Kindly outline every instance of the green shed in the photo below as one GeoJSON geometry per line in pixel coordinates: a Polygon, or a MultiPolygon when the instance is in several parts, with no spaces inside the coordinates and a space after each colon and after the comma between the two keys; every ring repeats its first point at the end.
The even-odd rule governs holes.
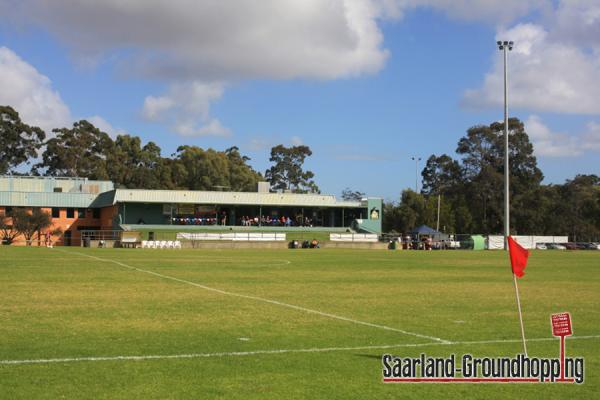
{"type": "Polygon", "coordinates": [[[471,235],[466,239],[462,241],[461,242],[461,249],[478,250],[484,250],[485,248],[485,237],[481,235],[471,235]]]}

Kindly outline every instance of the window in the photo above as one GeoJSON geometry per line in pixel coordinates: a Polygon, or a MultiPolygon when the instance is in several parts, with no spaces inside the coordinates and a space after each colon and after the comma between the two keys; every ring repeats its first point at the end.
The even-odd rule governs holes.
{"type": "Polygon", "coordinates": [[[51,212],[52,218],[60,218],[60,208],[53,207],[52,210],[52,214],[51,212]]]}
{"type": "Polygon", "coordinates": [[[67,208],[67,213],[66,213],[67,218],[74,218],[74,208],[67,208]]]}
{"type": "Polygon", "coordinates": [[[99,219],[100,217],[100,210],[99,208],[95,208],[92,210],[93,214],[93,218],[95,219],[99,219]]]}
{"type": "Polygon", "coordinates": [[[52,190],[56,193],[58,193],[62,192],[62,187],[56,187],[52,190]]]}
{"type": "Polygon", "coordinates": [[[86,210],[87,209],[79,208],[77,211],[77,218],[85,218],[86,210]]]}
{"type": "Polygon", "coordinates": [[[5,206],[5,215],[7,215],[12,212],[12,208],[11,206],[7,206],[6,208],[5,206]]]}

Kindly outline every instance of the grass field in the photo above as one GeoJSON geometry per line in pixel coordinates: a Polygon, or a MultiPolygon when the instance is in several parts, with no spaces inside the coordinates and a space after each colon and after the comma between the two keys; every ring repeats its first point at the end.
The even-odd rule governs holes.
{"type": "Polygon", "coordinates": [[[594,399],[600,392],[600,252],[533,251],[524,279],[519,280],[526,331],[530,356],[558,357],[558,341],[551,338],[549,314],[566,310],[572,313],[575,337],[567,339],[567,355],[586,357],[586,380],[584,384],[382,384],[381,355],[386,352],[405,357],[426,353],[435,357],[469,352],[479,356],[512,356],[522,351],[513,287],[507,257],[503,252],[426,252],[355,250],[149,250],[54,248],[0,248],[0,383],[0,399],[70,398],[111,399],[153,398],[336,399],[463,399],[547,398],[594,399]],[[6,362],[31,359],[36,363],[10,363],[6,362]]]}

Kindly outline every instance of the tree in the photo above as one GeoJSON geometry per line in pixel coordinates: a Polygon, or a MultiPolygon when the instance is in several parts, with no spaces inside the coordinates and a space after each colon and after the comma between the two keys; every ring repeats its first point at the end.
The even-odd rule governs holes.
{"type": "Polygon", "coordinates": [[[557,211],[563,221],[562,226],[563,231],[568,233],[574,241],[581,240],[597,240],[600,236],[600,178],[595,175],[578,175],[573,179],[568,181],[558,189],[559,201],[557,211]]]}
{"type": "MultiPolygon", "coordinates": [[[[437,223],[437,195],[441,195],[440,227],[448,233],[500,233],[503,227],[504,171],[504,124],[495,122],[489,125],[477,125],[468,129],[466,135],[459,140],[456,151],[459,157],[456,161],[447,154],[430,156],[422,172],[423,186],[421,195],[410,191],[403,191],[401,200],[397,206],[390,205],[387,213],[392,213],[393,217],[387,225],[401,231],[422,224],[433,226],[437,223]]],[[[537,161],[523,123],[513,117],[509,122],[509,133],[511,209],[511,225],[513,232],[541,233],[546,232],[560,232],[560,227],[565,224],[557,214],[561,196],[559,189],[541,185],[543,176],[537,165],[537,161]],[[548,215],[556,216],[548,219],[548,215]]],[[[592,202],[586,202],[581,209],[594,209],[592,202]]],[[[576,229],[581,232],[593,232],[590,226],[576,229]]],[[[586,214],[589,221],[594,219],[591,214],[586,214]]]]}
{"type": "Polygon", "coordinates": [[[31,212],[21,209],[17,209],[19,213],[13,214],[13,223],[17,231],[23,235],[26,241],[27,245],[31,245],[32,240],[35,233],[52,226],[52,219],[49,213],[43,211],[39,208],[34,208],[31,212]]]}
{"type": "Polygon", "coordinates": [[[27,245],[31,245],[33,237],[36,233],[49,227],[52,225],[52,219],[49,213],[47,213],[38,208],[34,208],[31,212],[25,208],[14,208],[10,213],[3,217],[2,222],[3,242],[11,244],[17,236],[21,234],[25,238],[27,245]],[[8,218],[11,218],[11,224],[8,224],[8,218]]]}
{"type": "Polygon", "coordinates": [[[463,184],[462,169],[459,163],[444,153],[443,155],[438,157],[434,155],[430,156],[421,174],[423,179],[422,192],[425,194],[445,194],[456,191],[463,184]]]}
{"type": "Polygon", "coordinates": [[[109,179],[107,168],[107,155],[113,152],[113,143],[109,136],[87,121],[82,120],[74,123],[71,129],[66,128],[54,129],[56,137],[46,141],[46,149],[43,154],[42,162],[37,164],[34,169],[36,173],[41,169],[45,170],[45,174],[50,176],[85,177],[92,179],[109,179]]]}
{"type": "Polygon", "coordinates": [[[17,111],[9,106],[0,106],[0,136],[2,139],[0,142],[0,175],[13,172],[13,169],[24,163],[28,164],[31,159],[35,158],[45,138],[45,134],[40,128],[30,126],[22,122],[17,111]]]}
{"type": "Polygon", "coordinates": [[[179,185],[190,190],[215,190],[215,188],[222,187],[228,188],[229,184],[229,176],[228,161],[224,154],[211,149],[205,150],[198,146],[179,146],[176,155],[176,162],[180,165],[178,181],[179,185]]]}
{"type": "Polygon", "coordinates": [[[262,177],[246,163],[251,159],[240,154],[238,147],[232,147],[223,152],[211,149],[205,150],[195,146],[179,146],[173,162],[167,163],[171,171],[173,179],[177,186],[193,190],[208,190],[223,189],[235,191],[256,191],[257,183],[262,177]]]}
{"type": "MultiPolygon", "coordinates": [[[[503,221],[504,143],[504,123],[495,122],[488,126],[478,125],[468,129],[467,135],[459,140],[456,152],[462,157],[462,167],[467,184],[464,191],[468,197],[474,200],[471,204],[471,208],[478,222],[473,228],[483,233],[493,233],[502,232],[503,221]]],[[[537,161],[533,153],[533,146],[530,142],[524,128],[524,124],[517,118],[510,118],[509,122],[510,190],[512,210],[511,217],[511,227],[518,227],[515,221],[519,221],[520,226],[530,225],[525,205],[543,179],[543,175],[537,166],[537,161]]]]}
{"type": "Polygon", "coordinates": [[[134,188],[157,189],[164,187],[161,181],[160,170],[162,164],[161,149],[153,142],[149,142],[142,147],[140,138],[136,136],[124,135],[118,135],[112,146],[106,146],[113,151],[106,155],[108,177],[119,187],[134,188]]]}
{"type": "Polygon", "coordinates": [[[275,164],[265,172],[265,177],[270,183],[272,188],[278,190],[290,190],[296,193],[319,192],[318,187],[313,180],[314,176],[313,172],[303,170],[303,165],[306,158],[313,154],[309,147],[304,145],[298,146],[286,147],[282,145],[277,145],[271,149],[271,155],[269,160],[275,164]]]}
{"type": "Polygon", "coordinates": [[[363,192],[358,191],[354,191],[347,187],[342,191],[342,195],[341,196],[344,201],[359,201],[365,197],[365,193],[363,192]]]}
{"type": "Polygon", "coordinates": [[[0,229],[2,236],[2,244],[11,244],[14,240],[19,234],[15,227],[13,222],[11,220],[11,216],[14,211],[10,212],[0,216],[0,229]]]}
{"type": "Polygon", "coordinates": [[[227,158],[230,180],[229,185],[232,191],[252,191],[256,190],[258,182],[263,179],[261,174],[248,165],[249,157],[241,155],[238,147],[234,146],[225,150],[225,154],[227,158]]]}

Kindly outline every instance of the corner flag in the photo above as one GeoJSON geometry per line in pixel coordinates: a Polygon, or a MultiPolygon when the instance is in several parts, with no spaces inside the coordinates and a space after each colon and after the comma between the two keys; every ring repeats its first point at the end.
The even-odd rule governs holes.
{"type": "Polygon", "coordinates": [[[527,351],[525,335],[518,287],[517,282],[517,277],[523,277],[529,255],[529,251],[525,249],[520,245],[509,235],[507,238],[509,252],[513,275],[513,280],[514,284],[519,316],[524,352],[527,357],[527,351]]]}
{"type": "Polygon", "coordinates": [[[509,250],[511,263],[513,274],[520,278],[524,276],[524,270],[525,270],[529,254],[529,251],[524,248],[516,242],[513,238],[509,236],[508,239],[509,250]]]}

